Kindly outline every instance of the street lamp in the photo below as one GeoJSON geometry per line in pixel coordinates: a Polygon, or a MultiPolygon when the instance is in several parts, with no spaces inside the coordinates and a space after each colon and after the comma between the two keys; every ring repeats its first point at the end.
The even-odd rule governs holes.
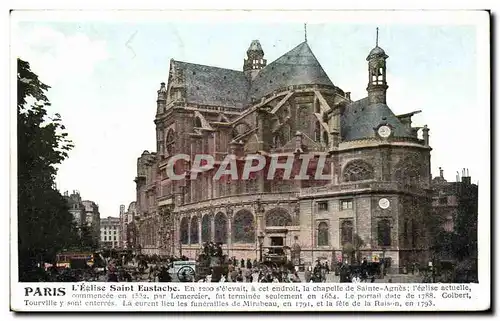
{"type": "Polygon", "coordinates": [[[259,256],[259,260],[262,264],[263,258],[263,247],[264,237],[265,237],[263,233],[261,231],[258,237],[259,245],[259,249],[260,253],[259,256]]]}

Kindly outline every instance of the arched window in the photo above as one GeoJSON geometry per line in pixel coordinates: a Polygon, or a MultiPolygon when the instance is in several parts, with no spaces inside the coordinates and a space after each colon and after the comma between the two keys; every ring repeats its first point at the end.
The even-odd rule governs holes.
{"type": "Polygon", "coordinates": [[[341,244],[342,246],[348,243],[353,243],[353,224],[352,220],[343,220],[341,224],[341,244]]]}
{"type": "Polygon", "coordinates": [[[167,153],[167,155],[172,155],[174,151],[175,143],[175,133],[173,129],[169,129],[166,136],[165,141],[165,149],[167,153]]]}
{"type": "Polygon", "coordinates": [[[202,242],[210,242],[211,240],[211,228],[212,216],[210,215],[204,215],[202,219],[202,242]]]}
{"type": "Polygon", "coordinates": [[[378,245],[381,246],[391,246],[391,231],[390,220],[386,219],[381,219],[383,220],[378,221],[377,227],[378,233],[378,245]]]}
{"type": "Polygon", "coordinates": [[[241,210],[236,213],[234,217],[232,229],[233,233],[233,239],[235,243],[255,243],[255,229],[254,218],[252,213],[246,210],[241,210]]]}
{"type": "Polygon", "coordinates": [[[180,239],[182,244],[189,244],[189,222],[188,218],[184,217],[185,218],[182,218],[180,225],[180,239]]]}
{"type": "Polygon", "coordinates": [[[320,246],[328,246],[329,244],[329,232],[328,225],[326,222],[322,222],[318,224],[317,241],[317,245],[320,246]]]}
{"type": "Polygon", "coordinates": [[[282,147],[282,144],[281,139],[279,135],[275,135],[273,138],[273,146],[274,148],[278,148],[282,147]]]}
{"type": "Polygon", "coordinates": [[[290,215],[286,210],[282,209],[274,209],[269,211],[266,215],[266,217],[265,222],[267,227],[276,227],[289,226],[292,224],[292,220],[290,215]]]}
{"type": "Polygon", "coordinates": [[[315,125],[315,130],[314,132],[315,142],[320,142],[321,140],[321,126],[318,120],[317,122],[316,120],[315,125]]]}
{"type": "Polygon", "coordinates": [[[373,167],[368,163],[364,161],[359,160],[355,160],[347,164],[344,169],[343,178],[344,182],[349,182],[365,180],[374,179],[374,174],[373,167]]]}
{"type": "Polygon", "coordinates": [[[219,212],[219,213],[216,214],[214,223],[215,227],[214,234],[214,239],[216,243],[221,243],[225,244],[227,243],[228,227],[228,223],[225,214],[219,212]]]}
{"type": "Polygon", "coordinates": [[[202,128],[200,127],[202,127],[202,123],[200,118],[199,117],[195,117],[194,127],[202,128]]]}
{"type": "Polygon", "coordinates": [[[199,244],[199,220],[197,216],[195,216],[191,219],[190,234],[190,244],[199,244]]]}
{"type": "Polygon", "coordinates": [[[291,129],[289,124],[284,124],[282,128],[282,134],[283,140],[285,143],[291,140],[292,139],[291,134],[291,129]]]}
{"type": "Polygon", "coordinates": [[[323,140],[324,144],[328,146],[329,144],[329,136],[327,131],[323,131],[323,140]]]}

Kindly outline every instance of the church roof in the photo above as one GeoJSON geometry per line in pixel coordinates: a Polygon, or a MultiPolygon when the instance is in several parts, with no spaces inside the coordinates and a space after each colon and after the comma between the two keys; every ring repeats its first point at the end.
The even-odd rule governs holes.
{"type": "Polygon", "coordinates": [[[368,61],[372,59],[373,58],[380,57],[385,59],[388,58],[384,50],[377,45],[376,47],[371,50],[366,60],[368,61]]]}
{"type": "MultiPolygon", "coordinates": [[[[276,90],[285,88],[291,85],[303,85],[316,84],[334,86],[316,58],[307,43],[303,42],[282,56],[259,71],[258,75],[250,82],[243,71],[239,71],[178,61],[172,60],[173,68],[178,72],[182,73],[186,91],[186,102],[195,104],[243,108],[251,104],[252,99],[258,99],[276,90]]],[[[252,42],[250,49],[262,50],[260,44],[252,42]]]]}
{"type": "Polygon", "coordinates": [[[226,107],[234,107],[243,108],[246,104],[246,98],[249,86],[248,81],[243,72],[229,69],[183,62],[174,60],[173,63],[175,69],[183,74],[186,92],[186,102],[203,105],[210,105],[226,107]]]}
{"type": "Polygon", "coordinates": [[[285,88],[291,85],[299,85],[316,84],[334,86],[329,78],[312,52],[308,44],[303,42],[261,70],[252,82],[249,94],[249,100],[259,98],[278,89],[285,88]]]}
{"type": "Polygon", "coordinates": [[[375,104],[370,104],[368,97],[362,99],[351,103],[347,105],[341,118],[341,133],[342,139],[347,141],[367,138],[376,137],[375,128],[382,124],[387,124],[392,127],[393,135],[396,137],[404,137],[415,138],[405,125],[403,125],[386,104],[379,103],[375,104]]]}
{"type": "Polygon", "coordinates": [[[247,51],[256,51],[264,53],[261,45],[259,41],[260,40],[253,40],[250,45],[247,51]]]}

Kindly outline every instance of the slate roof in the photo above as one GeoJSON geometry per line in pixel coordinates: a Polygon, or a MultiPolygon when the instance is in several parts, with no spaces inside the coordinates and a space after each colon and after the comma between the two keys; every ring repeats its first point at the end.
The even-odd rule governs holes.
{"type": "Polygon", "coordinates": [[[242,108],[246,106],[247,102],[247,95],[249,83],[243,72],[234,70],[196,64],[178,61],[173,60],[174,67],[177,71],[181,70],[186,87],[186,102],[203,105],[210,105],[228,107],[235,107],[242,108]]]}
{"type": "Polygon", "coordinates": [[[341,118],[341,133],[342,139],[347,141],[367,138],[376,137],[375,128],[382,124],[388,124],[392,126],[393,135],[396,137],[406,137],[410,138],[414,137],[408,129],[403,125],[386,104],[379,103],[370,105],[368,97],[366,97],[347,105],[341,118]]]}
{"type": "Polygon", "coordinates": [[[261,70],[253,81],[249,93],[249,102],[252,99],[259,99],[267,94],[272,92],[278,89],[285,88],[291,85],[299,85],[316,84],[334,86],[329,78],[312,52],[308,44],[303,42],[261,70]]]}
{"type": "MultiPolygon", "coordinates": [[[[301,85],[316,84],[334,86],[312,52],[307,43],[303,42],[296,47],[262,69],[250,84],[243,71],[239,71],[172,60],[174,69],[183,73],[183,77],[186,87],[186,99],[188,103],[228,107],[244,108],[251,104],[253,99],[258,100],[262,97],[276,90],[285,88],[291,85],[301,85]]],[[[262,50],[259,44],[252,42],[249,49],[262,50]]]]}

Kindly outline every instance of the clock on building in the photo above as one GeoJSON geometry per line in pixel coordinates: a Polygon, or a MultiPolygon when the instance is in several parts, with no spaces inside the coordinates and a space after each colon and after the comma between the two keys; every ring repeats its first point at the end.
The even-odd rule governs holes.
{"type": "Polygon", "coordinates": [[[381,126],[380,126],[378,130],[378,133],[380,137],[385,138],[389,137],[391,134],[391,130],[389,126],[385,125],[381,126]]]}
{"type": "Polygon", "coordinates": [[[386,198],[382,198],[379,200],[379,204],[380,208],[385,209],[389,208],[390,204],[390,201],[386,198]]]}

